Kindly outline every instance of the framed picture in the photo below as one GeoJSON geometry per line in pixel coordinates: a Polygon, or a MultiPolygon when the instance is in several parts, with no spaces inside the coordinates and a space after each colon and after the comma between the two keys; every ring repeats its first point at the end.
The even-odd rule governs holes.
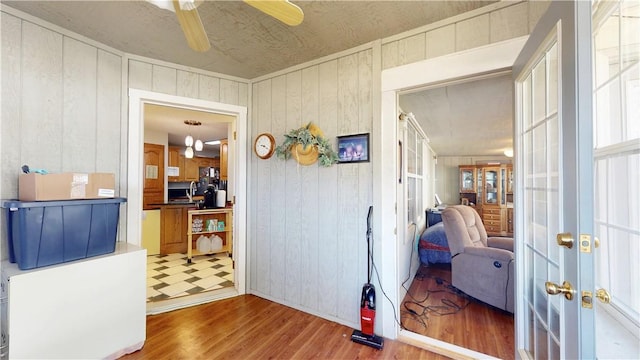
{"type": "Polygon", "coordinates": [[[362,134],[343,136],[338,136],[338,153],[339,163],[370,162],[369,137],[369,133],[362,134]]]}

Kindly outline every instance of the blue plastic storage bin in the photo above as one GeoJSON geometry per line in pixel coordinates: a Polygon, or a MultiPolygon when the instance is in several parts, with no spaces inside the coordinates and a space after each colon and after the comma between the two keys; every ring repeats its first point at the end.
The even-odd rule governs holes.
{"type": "Polygon", "coordinates": [[[6,209],[9,256],[10,261],[16,263],[20,269],[25,270],[111,253],[115,251],[115,245],[119,213],[121,203],[127,202],[125,198],[24,202],[13,200],[6,200],[2,202],[2,207],[6,209]]]}

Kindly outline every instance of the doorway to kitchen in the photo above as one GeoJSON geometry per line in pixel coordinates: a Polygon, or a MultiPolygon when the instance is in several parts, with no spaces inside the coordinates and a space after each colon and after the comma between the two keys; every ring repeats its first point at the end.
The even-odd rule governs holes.
{"type": "MultiPolygon", "coordinates": [[[[218,254],[195,256],[181,253],[165,254],[160,258],[151,255],[147,260],[153,271],[164,270],[161,274],[156,274],[156,282],[173,276],[172,281],[178,278],[184,291],[172,292],[176,297],[169,296],[157,302],[148,302],[147,313],[157,313],[239,295],[245,293],[246,239],[246,165],[246,157],[247,111],[245,107],[133,89],[129,90],[129,126],[127,195],[127,234],[128,242],[142,246],[143,208],[143,198],[144,180],[147,173],[144,156],[145,130],[145,108],[158,106],[186,111],[207,113],[213,116],[224,115],[233,119],[228,123],[230,137],[227,142],[229,182],[227,186],[229,204],[225,211],[233,213],[226,222],[225,232],[229,233],[230,242],[224,246],[234,250],[218,254]],[[212,291],[203,292],[198,289],[207,288],[212,291]],[[196,272],[200,273],[200,277],[192,276],[196,272]]],[[[189,214],[189,223],[198,218],[199,210],[197,204],[189,204],[182,211],[189,214]]],[[[168,197],[165,193],[161,204],[168,203],[168,197]]],[[[195,245],[197,239],[189,236],[195,245]]],[[[166,168],[164,160],[161,167],[166,168]]],[[[164,297],[157,294],[159,300],[164,297]]]]}

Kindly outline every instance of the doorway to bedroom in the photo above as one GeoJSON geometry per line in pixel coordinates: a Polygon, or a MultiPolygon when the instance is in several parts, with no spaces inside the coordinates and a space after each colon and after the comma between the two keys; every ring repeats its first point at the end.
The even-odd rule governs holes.
{"type": "Polygon", "coordinates": [[[399,92],[398,105],[402,112],[398,128],[398,133],[406,153],[404,162],[406,223],[406,242],[412,241],[413,254],[401,260],[399,264],[402,277],[401,291],[405,293],[400,306],[400,322],[402,327],[411,332],[503,359],[513,359],[515,353],[514,340],[514,319],[512,313],[493,307],[466,294],[452,284],[451,253],[443,225],[441,212],[444,207],[463,203],[481,217],[483,207],[497,227],[490,229],[492,236],[506,236],[513,233],[513,228],[507,233],[505,216],[505,229],[501,229],[500,213],[513,208],[511,191],[507,197],[506,187],[495,186],[485,191],[482,171],[489,162],[496,168],[511,166],[511,159],[503,154],[512,148],[512,102],[513,96],[511,74],[505,71],[438,84],[434,86],[399,92]],[[462,169],[471,169],[472,185],[468,189],[462,188],[462,169]],[[436,197],[441,199],[443,204],[438,204],[436,197]]]}

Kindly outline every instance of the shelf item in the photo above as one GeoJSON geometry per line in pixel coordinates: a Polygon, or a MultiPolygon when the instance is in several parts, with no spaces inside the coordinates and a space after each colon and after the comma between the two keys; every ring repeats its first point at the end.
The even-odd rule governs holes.
{"type": "Polygon", "coordinates": [[[233,221],[233,210],[229,208],[219,208],[217,209],[189,210],[187,216],[188,220],[187,247],[187,260],[190,264],[193,256],[221,253],[223,252],[232,253],[233,233],[232,227],[233,221]]]}

